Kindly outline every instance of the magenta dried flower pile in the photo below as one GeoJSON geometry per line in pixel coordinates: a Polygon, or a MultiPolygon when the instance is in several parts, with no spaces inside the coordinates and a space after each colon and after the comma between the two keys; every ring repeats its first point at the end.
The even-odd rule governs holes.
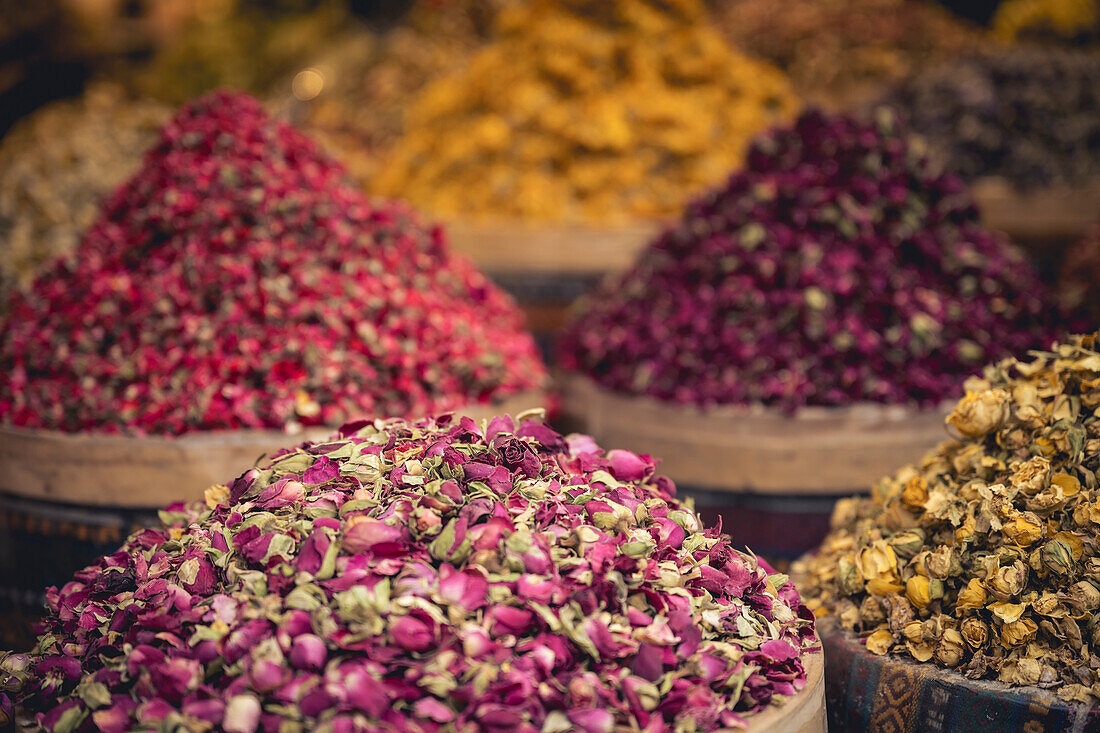
{"type": "Polygon", "coordinates": [[[365,198],[346,180],[343,170],[296,130],[267,116],[257,101],[240,94],[213,93],[185,107],[165,128],[137,175],[115,193],[72,257],[57,263],[25,292],[14,294],[0,333],[0,421],[19,426],[62,430],[175,434],[191,430],[286,427],[295,423],[334,425],[359,415],[415,415],[477,403],[541,385],[545,375],[532,338],[522,330],[521,311],[466,260],[450,254],[440,228],[424,226],[406,205],[365,198]]]}
{"type": "Polygon", "coordinates": [[[1048,344],[1062,327],[1033,270],[1002,238],[983,229],[961,180],[932,166],[921,147],[883,113],[873,124],[809,111],[792,126],[775,129],[753,142],[744,169],[733,174],[727,184],[691,202],[679,223],[659,236],[626,274],[596,290],[564,334],[561,345],[562,363],[613,390],[700,405],[761,403],[791,410],[804,405],[840,405],[855,402],[936,404],[953,395],[961,379],[1001,356],[1048,344]]]}
{"type": "Polygon", "coordinates": [[[655,475],[653,459],[620,450],[605,452],[584,436],[563,437],[533,419],[499,417],[483,424],[446,415],[417,422],[395,420],[347,424],[331,442],[301,445],[207,493],[207,504],[165,512],[166,526],[135,533],[121,550],[94,563],[59,590],[51,588],[43,635],[30,655],[11,654],[0,661],[0,687],[19,711],[50,731],[217,728],[238,733],[258,730],[584,732],[729,729],[749,714],[798,692],[806,682],[801,655],[816,644],[811,616],[787,578],[738,550],[716,529],[703,529],[695,512],[677,502],[669,479],[655,475]]]}

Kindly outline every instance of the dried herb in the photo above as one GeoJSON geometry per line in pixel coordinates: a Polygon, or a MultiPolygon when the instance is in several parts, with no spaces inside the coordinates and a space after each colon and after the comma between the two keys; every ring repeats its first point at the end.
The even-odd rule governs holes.
{"type": "Polygon", "coordinates": [[[343,169],[294,129],[267,116],[255,99],[217,92],[188,105],[167,126],[136,176],[114,194],[76,252],[40,276],[29,291],[15,293],[0,331],[0,419],[10,424],[63,430],[176,434],[190,430],[337,425],[352,416],[416,415],[482,402],[540,385],[545,375],[533,339],[522,330],[522,313],[465,259],[451,255],[440,228],[424,226],[406,205],[366,199],[345,177],[343,169]]]}
{"type": "Polygon", "coordinates": [[[804,589],[818,615],[833,615],[845,629],[858,631],[873,654],[893,653],[957,669],[968,677],[996,679],[1011,685],[1036,685],[1051,689],[1065,700],[1096,704],[1100,694],[1100,444],[1100,334],[1072,337],[1049,352],[1033,352],[1029,360],[1006,359],[967,381],[967,393],[946,420],[957,435],[919,462],[876,484],[871,497],[842,500],[833,516],[833,529],[816,555],[795,565],[794,574],[807,577],[804,589]]]}
{"type": "Polygon", "coordinates": [[[695,512],[675,500],[672,482],[656,474],[653,458],[620,450],[605,452],[584,436],[562,437],[534,419],[499,417],[480,424],[446,415],[413,423],[394,420],[347,424],[331,442],[301,445],[207,493],[205,505],[167,509],[164,528],[139,531],[121,548],[49,592],[44,631],[32,653],[0,659],[1,683],[22,710],[49,731],[159,729],[378,731],[708,731],[738,727],[745,716],[800,690],[806,681],[800,655],[816,643],[811,618],[787,578],[734,548],[717,529],[703,529],[695,512]]]}
{"type": "Polygon", "coordinates": [[[963,182],[930,163],[918,141],[910,138],[885,114],[875,124],[810,111],[793,126],[776,129],[753,142],[745,168],[734,173],[728,183],[688,205],[681,220],[658,237],[625,275],[608,282],[582,303],[560,344],[562,363],[617,391],[700,405],[761,403],[791,409],[804,405],[839,405],[861,401],[933,405],[956,395],[959,382],[989,360],[1050,343],[1059,331],[1058,316],[1032,268],[1003,238],[982,228],[963,182]]]}
{"type": "Polygon", "coordinates": [[[54,257],[72,252],[114,188],[135,172],[141,163],[140,152],[155,144],[160,127],[169,119],[172,110],[154,102],[129,100],[116,85],[100,83],[90,87],[80,99],[60,101],[47,105],[16,125],[0,142],[0,298],[5,299],[10,288],[29,285],[38,268],[54,257]]]}
{"type": "Polygon", "coordinates": [[[736,53],[710,25],[704,7],[696,0],[616,0],[612,2],[537,0],[509,5],[498,14],[492,42],[478,50],[461,71],[430,83],[409,112],[406,129],[381,167],[373,185],[378,193],[404,196],[435,215],[468,218],[527,218],[544,220],[602,222],[658,216],[675,211],[690,193],[719,181],[729,168],[742,160],[745,143],[756,131],[793,114],[798,105],[781,73],[772,67],[736,53]]]}
{"type": "Polygon", "coordinates": [[[1024,47],[980,53],[920,72],[902,84],[886,100],[949,161],[952,168],[967,180],[988,176],[1003,177],[1022,190],[1050,185],[1084,183],[1100,176],[1100,56],[1086,51],[1061,48],[1024,47]]]}

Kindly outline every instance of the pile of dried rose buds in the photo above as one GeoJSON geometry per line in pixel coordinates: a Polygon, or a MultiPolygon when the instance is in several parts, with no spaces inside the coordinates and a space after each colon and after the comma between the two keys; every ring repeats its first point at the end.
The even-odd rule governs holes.
{"type": "Polygon", "coordinates": [[[981,228],[972,202],[959,179],[934,168],[918,143],[901,132],[887,112],[866,124],[851,118],[808,112],[794,126],[776,129],[754,142],[745,165],[728,183],[691,203],[680,222],[660,235],[627,273],[595,291],[562,337],[562,362],[613,390],[700,405],[761,403],[791,410],[803,405],[834,405],[856,402],[936,404],[953,395],[962,379],[993,358],[1050,343],[1057,331],[1057,311],[1049,305],[1034,270],[1003,239],[981,228]]]}
{"type": "Polygon", "coordinates": [[[880,481],[871,498],[843,499],[833,515],[833,530],[816,555],[794,566],[812,607],[866,638],[866,649],[881,656],[890,652],[956,669],[972,678],[991,678],[1013,685],[1037,685],[1052,690],[1063,699],[1096,705],[1100,698],[1100,571],[1100,337],[1099,333],[1070,338],[1049,352],[1033,352],[1029,360],[1006,359],[967,381],[967,393],[946,420],[959,435],[914,465],[880,481]]]}
{"type": "Polygon", "coordinates": [[[423,225],[406,205],[367,199],[347,181],[342,168],[291,127],[271,119],[253,98],[224,92],[211,94],[186,106],[166,127],[136,175],[113,195],[73,256],[59,261],[26,291],[13,294],[0,336],[0,420],[13,425],[61,430],[176,434],[191,430],[333,425],[355,416],[419,415],[485,401],[540,385],[545,373],[532,338],[522,330],[521,311],[466,260],[449,253],[442,230],[423,225]]]}
{"type": "Polygon", "coordinates": [[[804,685],[803,653],[817,645],[811,616],[787,578],[744,553],[675,499],[672,482],[654,473],[654,459],[618,449],[605,452],[586,436],[563,437],[534,419],[499,417],[481,424],[447,415],[414,422],[394,420],[347,424],[332,441],[280,452],[266,465],[207,492],[206,503],[165,511],[165,527],[136,533],[119,552],[101,559],[59,590],[51,588],[43,634],[30,655],[12,654],[0,661],[0,689],[9,691],[18,710],[49,731],[159,729],[386,731],[710,731],[739,726],[743,716],[798,692],[804,685]]]}

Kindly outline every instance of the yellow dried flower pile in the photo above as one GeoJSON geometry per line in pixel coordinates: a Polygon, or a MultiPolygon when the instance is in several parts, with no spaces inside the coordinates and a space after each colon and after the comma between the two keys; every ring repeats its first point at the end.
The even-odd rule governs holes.
{"type": "Polygon", "coordinates": [[[995,36],[1003,40],[1009,41],[1032,40],[1097,40],[1100,36],[1100,0],[1006,0],[998,6],[991,22],[995,36]]]}
{"type": "Polygon", "coordinates": [[[358,182],[367,187],[380,167],[382,151],[389,148],[404,130],[410,105],[425,84],[461,68],[469,56],[485,42],[498,9],[513,0],[451,0],[441,5],[433,0],[417,0],[400,23],[381,32],[365,26],[355,27],[335,38],[305,68],[298,70],[291,85],[294,96],[292,114],[301,120],[301,125],[335,153],[358,182]]]}
{"type": "Polygon", "coordinates": [[[868,651],[880,655],[892,653],[957,669],[972,678],[992,678],[1011,685],[1038,685],[1051,688],[1064,700],[1097,704],[1100,696],[1100,333],[1072,337],[1049,352],[1033,352],[1029,360],[1008,359],[986,369],[983,377],[967,380],[967,393],[946,420],[956,435],[922,460],[875,485],[872,496],[840,501],[833,516],[833,529],[817,555],[795,564],[794,574],[805,578],[804,591],[817,615],[835,617],[840,626],[865,638],[868,651]]]}
{"type": "Polygon", "coordinates": [[[773,67],[734,52],[708,22],[705,8],[695,0],[611,0],[533,0],[506,8],[497,16],[493,42],[480,49],[461,72],[431,83],[413,107],[405,133],[386,160],[373,186],[379,193],[404,196],[437,215],[460,218],[518,218],[559,221],[609,222],[664,215],[676,212],[691,193],[718,182],[741,161],[746,141],[762,128],[791,116],[799,106],[783,74],[773,67]]]}

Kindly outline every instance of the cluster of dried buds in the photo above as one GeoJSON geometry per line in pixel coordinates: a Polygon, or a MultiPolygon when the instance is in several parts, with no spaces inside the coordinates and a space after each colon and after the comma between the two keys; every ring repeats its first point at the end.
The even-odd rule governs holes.
{"type": "Polygon", "coordinates": [[[754,141],[745,168],[686,208],[682,220],[658,237],[628,273],[608,283],[591,296],[562,339],[562,363],[614,390],[699,405],[759,403],[792,410],[804,405],[840,405],[856,402],[937,404],[957,396],[958,383],[987,363],[1033,347],[1047,347],[1063,329],[1032,267],[1001,237],[983,228],[962,181],[931,164],[918,140],[907,137],[886,112],[874,123],[809,111],[790,127],[778,128],[754,141]]]}
{"type": "Polygon", "coordinates": [[[745,716],[797,692],[806,684],[802,653],[816,645],[812,616],[788,578],[742,552],[675,498],[672,482],[654,473],[654,459],[622,450],[603,451],[587,436],[561,436],[531,416],[499,417],[479,424],[445,415],[416,422],[395,420],[346,424],[332,440],[280,452],[269,463],[208,491],[205,504],[166,509],[164,528],[143,530],[60,589],[50,589],[44,632],[30,655],[12,654],[0,660],[0,687],[20,711],[48,731],[198,730],[253,731],[507,731],[511,732],[710,731],[740,726],[745,716]]]}
{"type": "Polygon", "coordinates": [[[368,199],[346,179],[343,169],[292,127],[272,120],[252,97],[216,92],[187,105],[166,127],[138,173],[112,196],[75,253],[40,276],[28,291],[14,293],[0,332],[0,420],[20,426],[63,430],[176,434],[196,430],[336,425],[359,415],[409,416],[462,407],[539,386],[545,375],[534,341],[522,328],[522,312],[465,259],[451,255],[441,229],[423,225],[406,205],[368,199]]]}
{"type": "Polygon", "coordinates": [[[833,517],[834,528],[818,554],[795,565],[795,575],[807,577],[803,589],[817,615],[833,615],[843,628],[859,632],[872,654],[891,652],[957,669],[972,678],[994,678],[1009,684],[1053,688],[1062,699],[1096,704],[1100,697],[1100,377],[1100,335],[1075,336],[1047,352],[1034,352],[1031,361],[1004,360],[967,382],[967,393],[946,420],[958,434],[915,465],[879,482],[870,498],[841,501],[833,517]]]}

